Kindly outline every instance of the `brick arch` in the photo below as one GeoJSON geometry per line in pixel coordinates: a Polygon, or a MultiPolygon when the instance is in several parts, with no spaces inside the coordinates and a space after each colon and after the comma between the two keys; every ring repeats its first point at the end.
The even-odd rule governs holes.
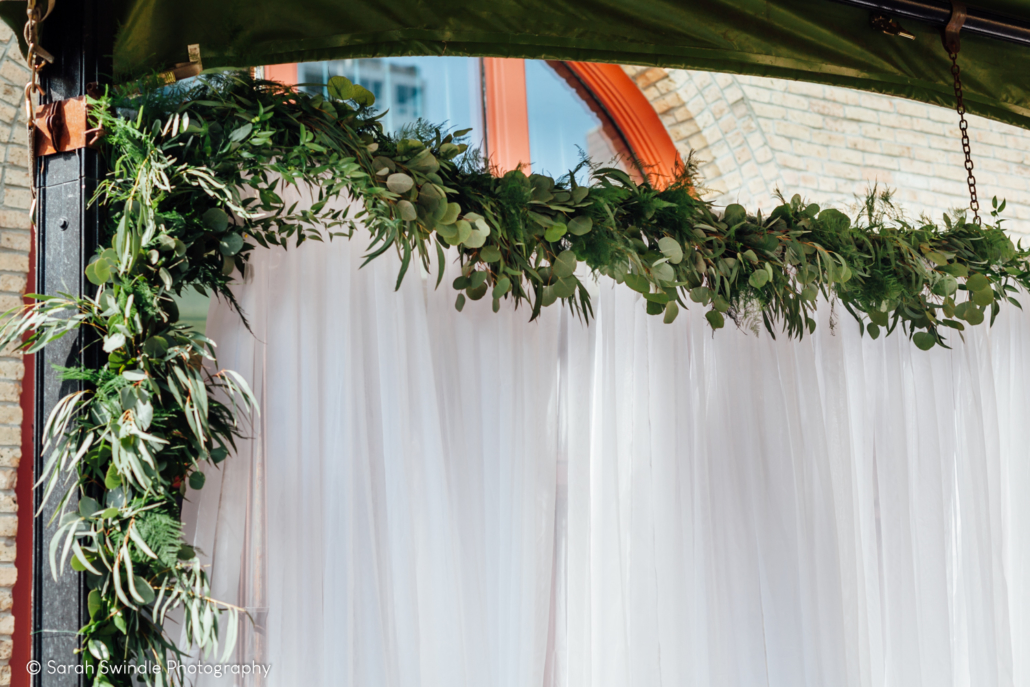
{"type": "Polygon", "coordinates": [[[619,135],[623,138],[642,169],[657,185],[661,186],[672,181],[682,160],[671,136],[644,94],[620,66],[612,64],[577,62],[563,63],[602,108],[619,135]]]}
{"type": "Polygon", "coordinates": [[[768,141],[737,77],[732,75],[641,67],[623,67],[638,86],[666,127],[680,154],[685,158],[692,153],[702,164],[700,169],[707,198],[721,204],[757,198],[761,199],[772,198],[777,186],[784,183],[768,141]]]}

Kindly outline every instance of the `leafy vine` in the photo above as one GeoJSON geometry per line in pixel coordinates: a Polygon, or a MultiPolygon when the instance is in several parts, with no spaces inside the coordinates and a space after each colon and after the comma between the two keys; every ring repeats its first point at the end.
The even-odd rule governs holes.
{"type": "Polygon", "coordinates": [[[993,224],[982,227],[945,216],[946,226],[908,222],[890,210],[887,197],[872,197],[856,221],[835,209],[822,209],[795,196],[764,216],[733,204],[720,213],[694,195],[689,166],[665,189],[634,180],[618,168],[593,168],[591,186],[518,170],[495,176],[463,142],[463,134],[426,126],[396,137],[384,131],[369,91],[336,76],[324,98],[233,73],[172,90],[153,88],[109,94],[93,102],[93,115],[104,129],[109,173],[96,194],[107,219],[107,234],[85,273],[97,290],[90,296],[49,295],[8,316],[0,330],[0,344],[20,343],[29,354],[84,325],[96,332],[103,362],[99,369],[65,369],[64,377],[84,380],[88,389],[62,399],[46,423],[45,494],[62,498],[60,528],[49,558],[54,575],[68,565],[87,574],[90,620],[82,629],[84,661],[92,667],[95,685],[131,685],[132,676],[98,670],[103,663],[154,664],[161,669],[138,673],[149,684],[168,685],[167,659],[181,652],[161,628],[171,609],[183,608],[186,640],[207,653],[219,647],[229,657],[242,610],[211,600],[207,574],[180,530],[181,499],[204,485],[203,462],[217,465],[231,453],[242,432],[240,419],[257,406],[244,378],[217,366],[214,343],[180,322],[173,296],[191,287],[233,300],[229,287],[255,249],[352,236],[360,225],[373,236],[366,262],[392,250],[400,256],[398,287],[413,259],[442,278],[448,255],[461,263],[455,307],[489,296],[496,311],[504,299],[528,308],[531,319],[559,300],[587,320],[593,313],[584,278],[603,274],[641,294],[647,312],[671,324],[682,307],[698,304],[715,330],[728,318],[798,338],[816,327],[812,314],[819,297],[840,303],[873,338],[900,328],[922,349],[947,345],[943,332],[993,320],[1018,287],[1030,288],[1030,253],[1016,248],[1002,230],[996,201],[993,224]],[[283,199],[289,186],[312,188],[313,203],[302,207],[283,199]],[[353,216],[328,202],[342,194],[355,202],[353,216]]]}

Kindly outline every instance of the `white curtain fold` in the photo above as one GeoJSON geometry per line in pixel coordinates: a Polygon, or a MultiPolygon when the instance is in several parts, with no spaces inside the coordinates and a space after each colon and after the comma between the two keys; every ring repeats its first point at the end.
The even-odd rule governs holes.
{"type": "Polygon", "coordinates": [[[696,305],[668,326],[645,314],[637,295],[603,280],[593,287],[596,318],[588,327],[554,307],[534,321],[505,302],[495,315],[487,298],[454,311],[454,291],[412,271],[395,293],[397,262],[384,257],[359,270],[361,242],[354,240],[256,252],[248,279],[237,292],[254,334],[223,303],[212,307],[208,332],[219,344],[219,363],[249,377],[263,407],[251,435],[186,504],[189,533],[211,562],[215,596],[250,608],[258,623],[245,633],[236,659],[272,663],[265,685],[387,685],[400,687],[701,685],[754,687],[1030,685],[1030,469],[1025,431],[1030,391],[1030,318],[1007,307],[994,326],[950,338],[953,350],[918,351],[900,333],[876,341],[861,337],[851,317],[821,304],[817,333],[800,341],[729,328],[712,335],[696,305]]]}
{"type": "Polygon", "coordinates": [[[236,659],[273,663],[267,685],[521,685],[542,683],[549,614],[555,484],[558,316],[552,312],[531,325],[522,311],[515,317],[494,317],[488,303],[470,303],[463,313],[428,296],[416,268],[395,294],[396,261],[380,260],[359,271],[361,255],[344,241],[257,253],[251,274],[237,292],[254,334],[222,302],[213,308],[208,334],[219,343],[219,365],[240,371],[251,380],[263,410],[252,435],[219,470],[210,470],[204,492],[193,492],[186,511],[196,543],[211,559],[214,596],[257,611],[263,621],[236,659]]]}
{"type": "Polygon", "coordinates": [[[593,366],[570,365],[569,383],[583,403],[570,420],[569,538],[569,685],[1030,685],[1027,663],[1027,537],[1025,421],[1029,319],[1008,308],[994,328],[951,337],[954,351],[920,352],[899,334],[877,341],[862,337],[848,316],[833,325],[825,303],[816,334],[799,342],[729,329],[712,335],[696,308],[671,327],[645,315],[633,293],[601,287],[597,321],[588,328],[573,326],[569,356],[586,356],[593,366]]]}

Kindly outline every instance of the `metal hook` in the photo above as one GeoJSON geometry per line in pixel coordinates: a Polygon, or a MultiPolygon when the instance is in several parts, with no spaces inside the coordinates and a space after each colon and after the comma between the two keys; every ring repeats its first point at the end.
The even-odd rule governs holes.
{"type": "Polygon", "coordinates": [[[965,5],[957,0],[952,0],[952,12],[948,23],[942,33],[942,42],[949,55],[954,55],[958,54],[960,47],[960,32],[967,18],[967,9],[965,5]]]}

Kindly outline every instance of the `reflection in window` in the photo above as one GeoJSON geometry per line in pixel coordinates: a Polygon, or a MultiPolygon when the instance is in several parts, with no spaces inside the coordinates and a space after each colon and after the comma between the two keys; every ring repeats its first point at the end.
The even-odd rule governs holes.
{"type": "Polygon", "coordinates": [[[480,61],[475,58],[451,57],[391,57],[387,58],[347,59],[298,65],[298,78],[308,92],[321,90],[332,76],[343,76],[367,88],[375,95],[377,109],[385,112],[382,123],[388,132],[397,133],[421,119],[451,129],[473,128],[471,147],[482,147],[483,138],[483,111],[480,61]]]}
{"type": "MultiPolygon", "coordinates": [[[[569,69],[560,63],[552,63],[536,60],[527,60],[525,64],[530,149],[533,172],[548,174],[556,178],[563,176],[577,166],[585,154],[592,162],[608,166],[622,166],[621,161],[625,156],[621,137],[608,122],[604,112],[569,69]]],[[[583,169],[577,175],[577,182],[583,184],[589,182],[589,170],[583,169]]]]}
{"type": "MultiPolygon", "coordinates": [[[[628,169],[631,156],[623,138],[594,97],[570,69],[561,62],[525,61],[525,94],[502,93],[501,102],[484,103],[481,60],[476,58],[428,56],[351,59],[298,64],[298,80],[308,92],[324,92],[324,86],[332,76],[340,75],[364,86],[376,96],[376,108],[383,113],[383,125],[388,132],[397,133],[421,119],[432,124],[442,124],[449,130],[472,128],[470,145],[489,152],[484,140],[485,108],[506,110],[512,107],[527,108],[526,114],[501,118],[505,121],[528,121],[528,131],[521,133],[529,143],[528,167],[533,171],[560,177],[578,165],[584,154],[595,163],[628,169]]],[[[588,183],[589,170],[581,170],[576,177],[579,183],[588,183]]]]}

